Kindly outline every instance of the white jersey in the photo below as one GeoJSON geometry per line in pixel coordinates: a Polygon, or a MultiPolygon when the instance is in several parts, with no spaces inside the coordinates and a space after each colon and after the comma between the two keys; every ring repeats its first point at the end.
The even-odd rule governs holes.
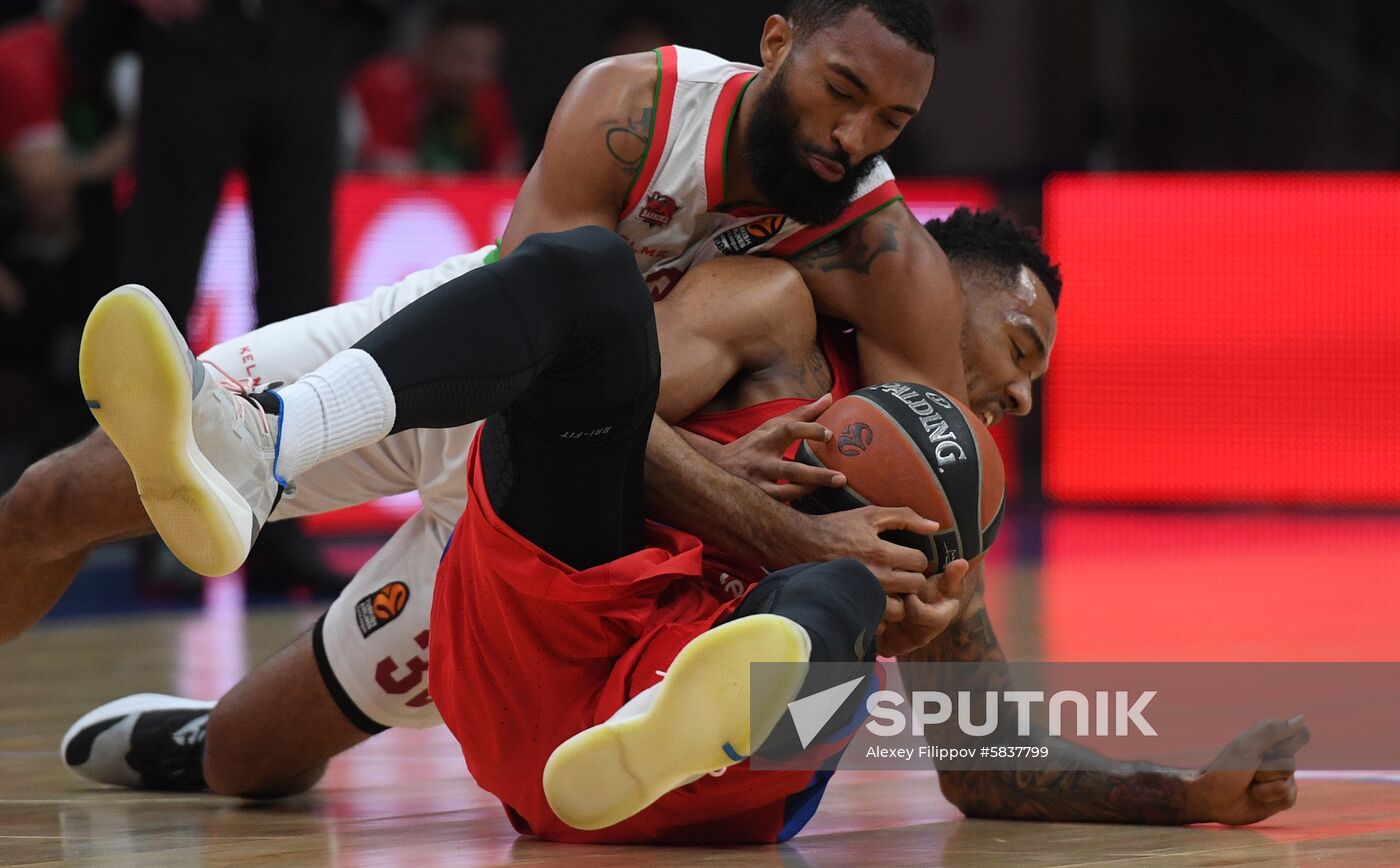
{"type": "Polygon", "coordinates": [[[887,165],[881,160],[859,184],[852,201],[836,220],[824,226],[807,226],[767,207],[745,207],[728,201],[723,187],[727,142],[744,92],[758,70],[752,66],[734,63],[694,49],[670,46],[657,49],[658,81],[649,147],[632,185],[615,231],[628,241],[656,302],[665,297],[691,266],[722,255],[757,254],[785,257],[795,255],[834,233],[902,198],[887,165]]]}

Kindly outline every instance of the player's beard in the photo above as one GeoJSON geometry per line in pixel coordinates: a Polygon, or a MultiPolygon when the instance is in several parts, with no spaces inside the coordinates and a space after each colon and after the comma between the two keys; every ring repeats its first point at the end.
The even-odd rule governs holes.
{"type": "Polygon", "coordinates": [[[800,140],[797,117],[785,85],[786,64],[775,75],[771,84],[758,98],[749,126],[743,153],[745,164],[756,188],[766,201],[775,206],[790,218],[808,225],[821,226],[835,221],[852,199],[855,189],[874,167],[879,155],[872,155],[853,167],[849,165],[847,155],[839,149],[825,149],[800,140]],[[809,153],[825,157],[841,165],[846,171],[838,182],[826,182],[814,173],[807,162],[809,153]]]}

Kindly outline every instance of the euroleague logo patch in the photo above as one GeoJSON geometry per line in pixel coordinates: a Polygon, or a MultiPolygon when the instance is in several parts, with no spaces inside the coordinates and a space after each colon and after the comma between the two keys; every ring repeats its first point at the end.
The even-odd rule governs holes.
{"type": "Polygon", "coordinates": [[[357,602],[355,606],[355,618],[362,636],[367,638],[376,631],[392,621],[403,611],[410,596],[408,586],[399,580],[387,584],[357,602]]]}
{"type": "Polygon", "coordinates": [[[775,237],[785,225],[786,217],[782,215],[770,215],[728,230],[715,237],[714,242],[720,253],[724,255],[739,255],[775,237]]]}
{"type": "Polygon", "coordinates": [[[837,449],[843,455],[849,457],[855,457],[863,454],[873,441],[873,432],[870,426],[864,423],[857,422],[849,425],[838,435],[837,449]]]}

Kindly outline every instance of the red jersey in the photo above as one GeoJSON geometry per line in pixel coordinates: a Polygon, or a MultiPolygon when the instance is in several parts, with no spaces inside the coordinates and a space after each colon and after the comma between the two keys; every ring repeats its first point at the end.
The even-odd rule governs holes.
{"type": "Polygon", "coordinates": [[[552,750],[574,734],[607,720],[631,698],[660,681],[680,650],[693,639],[732,616],[743,598],[728,599],[702,578],[701,543],[691,535],[648,522],[645,549],[583,571],[571,569],[514,531],[494,513],[482,479],[476,438],[468,460],[469,500],[438,570],[429,635],[429,691],[444,720],[457,739],[474,780],[500,800],[515,830],[553,840],[583,843],[770,843],[796,832],[815,809],[825,778],[809,772],[753,772],[746,762],[673,791],[642,812],[614,826],[589,832],[568,827],[550,809],[540,781],[552,750]]]}
{"type": "MultiPolygon", "coordinates": [[[[810,403],[814,399],[792,397],[775,399],[746,407],[706,414],[693,415],[679,423],[679,427],[719,443],[727,444],[751,432],[767,421],[810,403]]],[[[833,378],[832,395],[838,400],[860,387],[858,380],[858,363],[855,357],[855,343],[853,334],[832,324],[824,323],[818,328],[824,354],[832,371],[833,378]]],[[[785,456],[791,459],[796,452],[797,444],[793,443],[785,456]]]]}
{"type": "MultiPolygon", "coordinates": [[[[810,403],[812,399],[792,397],[772,400],[737,409],[694,415],[679,423],[679,427],[722,444],[727,444],[749,433],[768,421],[810,403]]],[[[855,337],[852,331],[829,322],[822,322],[819,327],[819,338],[833,377],[832,395],[837,401],[860,387],[858,362],[855,352],[855,337]]],[[[706,579],[717,583],[733,596],[741,593],[765,575],[765,569],[711,547],[706,547],[704,557],[706,579]]],[[[794,459],[799,443],[793,442],[783,456],[790,461],[794,459]]]]}

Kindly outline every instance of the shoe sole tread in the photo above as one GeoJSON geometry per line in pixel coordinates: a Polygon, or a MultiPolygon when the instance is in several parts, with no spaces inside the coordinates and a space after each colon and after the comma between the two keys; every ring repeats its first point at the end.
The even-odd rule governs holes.
{"type": "Polygon", "coordinates": [[[574,828],[586,830],[606,828],[633,816],[665,795],[699,776],[735,764],[723,749],[726,744],[744,757],[773,730],[805,678],[806,666],[792,666],[792,684],[781,685],[767,706],[752,710],[757,740],[750,731],[750,664],[756,662],[806,663],[809,654],[805,633],[792,621],[777,615],[756,615],[735,620],[707,632],[688,643],[676,657],[651,708],[634,717],[609,721],[580,732],[556,748],[546,764],[542,780],[549,805],[559,819],[574,828]]]}
{"type": "Polygon", "coordinates": [[[186,344],[161,304],[144,288],[128,284],[102,297],[89,317],[83,333],[79,362],[80,380],[93,415],[130,466],[143,504],[161,538],[183,564],[203,576],[230,574],[242,564],[251,545],[254,518],[246,502],[200,451],[193,437],[191,382],[186,344]]]}

